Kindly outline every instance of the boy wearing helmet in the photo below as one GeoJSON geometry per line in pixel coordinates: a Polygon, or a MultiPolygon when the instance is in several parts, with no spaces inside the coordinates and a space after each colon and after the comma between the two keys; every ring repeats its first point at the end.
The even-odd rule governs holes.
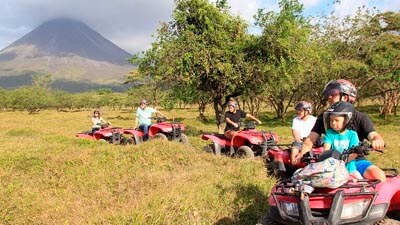
{"type": "Polygon", "coordinates": [[[236,132],[240,129],[239,125],[239,121],[243,118],[249,117],[250,118],[255,121],[259,124],[262,122],[252,115],[243,111],[239,109],[237,109],[237,103],[234,101],[229,101],[228,103],[228,107],[229,111],[226,112],[225,115],[226,124],[224,134],[224,136],[230,139],[231,139],[236,132]]]}
{"type": "MultiPolygon", "coordinates": [[[[384,140],[375,130],[372,122],[367,115],[356,110],[355,111],[349,124],[349,128],[357,132],[359,140],[369,139],[374,149],[384,149],[384,140]]],[[[357,95],[357,91],[354,85],[350,82],[343,79],[334,80],[327,83],[323,91],[323,95],[331,106],[335,102],[343,101],[353,103],[355,102],[357,95]]],[[[300,153],[296,155],[294,163],[298,163],[302,156],[309,151],[310,151],[314,143],[316,143],[322,134],[325,134],[325,129],[322,114],[317,119],[317,120],[309,136],[305,140],[300,153]]],[[[368,179],[378,179],[385,183],[386,177],[383,171],[373,165],[366,166],[367,167],[362,175],[368,179]]]]}
{"type": "MultiPolygon", "coordinates": [[[[347,128],[352,118],[354,112],[354,108],[352,104],[348,102],[335,102],[323,115],[323,119],[326,130],[323,143],[324,143],[324,150],[330,150],[337,151],[341,153],[345,150],[359,145],[359,140],[358,136],[356,132],[347,128]]],[[[356,164],[356,161],[354,160],[347,162],[346,167],[350,174],[351,174],[356,178],[362,179],[361,174],[365,173],[366,165],[371,165],[373,164],[364,159],[359,159],[367,162],[361,162],[361,161],[356,164]],[[357,169],[357,165],[359,166],[357,169]]]]}
{"type": "Polygon", "coordinates": [[[294,139],[294,141],[292,145],[291,154],[291,161],[293,162],[294,158],[298,153],[301,148],[303,141],[310,133],[315,123],[316,119],[317,118],[310,114],[312,114],[312,107],[311,103],[305,101],[301,101],[296,104],[295,109],[297,113],[297,116],[293,119],[292,126],[292,135],[294,139]]]}

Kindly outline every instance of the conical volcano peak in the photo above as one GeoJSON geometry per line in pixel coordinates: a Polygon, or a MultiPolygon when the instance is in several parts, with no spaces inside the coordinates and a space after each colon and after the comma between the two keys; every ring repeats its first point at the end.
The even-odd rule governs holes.
{"type": "Polygon", "coordinates": [[[116,64],[127,64],[126,59],[130,57],[131,55],[110,41],[108,40],[85,24],[77,20],[68,18],[57,18],[45,22],[29,33],[9,46],[14,47],[21,45],[34,45],[38,51],[40,56],[69,56],[74,55],[98,61],[103,61],[116,64]]]}

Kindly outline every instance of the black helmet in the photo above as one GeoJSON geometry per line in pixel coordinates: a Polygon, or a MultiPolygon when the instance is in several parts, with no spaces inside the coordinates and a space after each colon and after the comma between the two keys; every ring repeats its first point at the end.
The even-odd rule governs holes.
{"type": "Polygon", "coordinates": [[[312,112],[312,104],[306,101],[301,101],[297,103],[295,107],[295,110],[298,111],[299,111],[303,109],[309,113],[310,115],[312,112]]]}
{"type": "Polygon", "coordinates": [[[357,91],[355,87],[350,81],[343,79],[340,79],[336,80],[332,80],[327,83],[324,88],[323,93],[322,92],[323,97],[327,99],[333,90],[338,90],[341,95],[345,95],[349,96],[349,101],[350,103],[354,103],[356,99],[357,95],[357,91]]]}
{"type": "Polygon", "coordinates": [[[326,130],[330,128],[330,116],[332,115],[343,116],[345,117],[344,124],[344,128],[347,128],[349,125],[351,120],[354,113],[354,106],[349,102],[340,101],[333,104],[332,104],[330,108],[329,107],[325,113],[324,111],[323,117],[324,125],[326,130]]]}

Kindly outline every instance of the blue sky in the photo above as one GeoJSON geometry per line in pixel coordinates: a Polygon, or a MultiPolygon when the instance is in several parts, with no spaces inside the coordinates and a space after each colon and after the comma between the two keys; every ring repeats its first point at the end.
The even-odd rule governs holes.
{"type": "MultiPolygon", "coordinates": [[[[71,17],[82,21],[119,46],[131,53],[142,51],[148,49],[153,39],[151,35],[155,34],[157,28],[161,21],[169,21],[173,8],[173,0],[115,0],[111,1],[107,0],[1,0],[0,15],[0,49],[2,49],[23,36],[45,21],[53,18],[62,17],[71,17]]],[[[339,4],[333,4],[333,0],[299,0],[304,6],[304,15],[319,15],[322,13],[330,13],[333,9],[336,16],[343,17],[346,15],[353,15],[357,8],[364,5],[370,8],[375,7],[382,12],[388,10],[400,12],[400,0],[341,0],[339,4]]],[[[274,0],[228,0],[231,10],[233,14],[239,14],[251,24],[254,22],[253,16],[260,7],[268,11],[279,11],[278,1],[274,0]]]]}

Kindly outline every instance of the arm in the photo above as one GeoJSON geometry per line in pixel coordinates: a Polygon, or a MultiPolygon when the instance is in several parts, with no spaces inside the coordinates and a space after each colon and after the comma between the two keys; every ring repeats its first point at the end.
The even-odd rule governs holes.
{"type": "Polygon", "coordinates": [[[324,151],[332,149],[331,148],[331,144],[327,143],[324,143],[323,147],[324,151]]]}
{"type": "Polygon", "coordinates": [[[112,124],[108,122],[102,118],[100,118],[100,122],[106,124],[107,122],[110,126],[112,124]]]}
{"type": "Polygon", "coordinates": [[[226,120],[226,122],[232,125],[237,128],[239,125],[233,121],[231,119],[227,117],[225,120],[226,120]]]}
{"type": "Polygon", "coordinates": [[[247,112],[246,117],[248,117],[255,121],[259,124],[261,124],[261,121],[257,119],[257,118],[252,115],[248,113],[247,112]]]}
{"type": "Polygon", "coordinates": [[[377,149],[380,150],[384,148],[385,144],[385,143],[381,135],[380,135],[375,131],[373,131],[368,134],[368,140],[370,140],[373,149],[377,149]]]}
{"type": "Polygon", "coordinates": [[[301,137],[300,139],[300,135],[298,131],[294,129],[292,129],[292,135],[295,141],[298,142],[302,142],[301,137]]]}
{"type": "Polygon", "coordinates": [[[304,140],[301,151],[299,152],[295,158],[295,161],[299,161],[302,157],[302,156],[308,152],[312,149],[314,143],[316,143],[316,142],[320,136],[320,135],[314,132],[311,132],[309,136],[304,140]]]}
{"type": "Polygon", "coordinates": [[[165,118],[167,117],[160,112],[161,111],[155,110],[155,112],[159,117],[163,117],[165,118]]]}
{"type": "Polygon", "coordinates": [[[138,126],[138,117],[135,117],[135,124],[134,128],[137,128],[138,126]]]}

